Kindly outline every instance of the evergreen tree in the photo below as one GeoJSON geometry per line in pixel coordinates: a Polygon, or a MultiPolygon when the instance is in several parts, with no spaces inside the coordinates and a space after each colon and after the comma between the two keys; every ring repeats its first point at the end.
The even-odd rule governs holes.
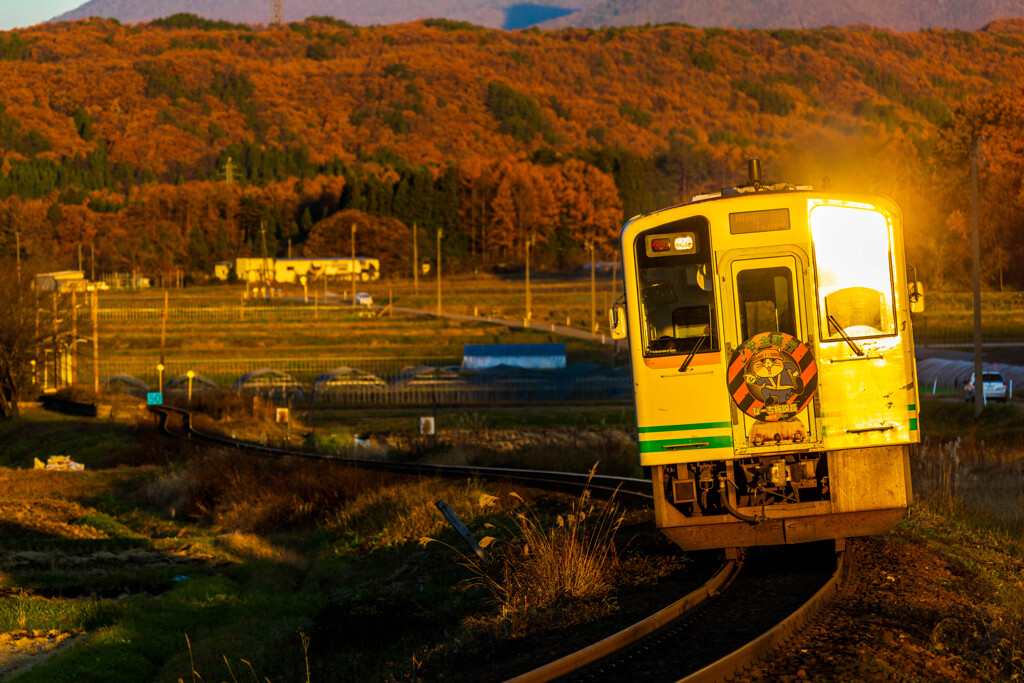
{"type": "Polygon", "coordinates": [[[211,269],[209,248],[206,242],[205,234],[198,223],[194,223],[188,235],[188,252],[189,266],[194,270],[207,272],[211,269]]]}

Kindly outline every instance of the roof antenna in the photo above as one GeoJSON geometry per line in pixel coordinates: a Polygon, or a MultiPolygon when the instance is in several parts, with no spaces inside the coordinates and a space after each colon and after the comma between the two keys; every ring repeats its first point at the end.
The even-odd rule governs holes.
{"type": "Polygon", "coordinates": [[[756,189],[761,186],[761,164],[759,158],[752,158],[748,160],[748,184],[756,189]]]}

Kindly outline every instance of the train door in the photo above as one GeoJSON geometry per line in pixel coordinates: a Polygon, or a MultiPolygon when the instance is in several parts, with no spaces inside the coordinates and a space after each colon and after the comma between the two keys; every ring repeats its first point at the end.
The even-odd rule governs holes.
{"type": "Polygon", "coordinates": [[[767,256],[762,249],[756,255],[746,250],[732,256],[725,254],[719,273],[728,274],[728,285],[723,306],[724,334],[727,352],[727,382],[732,404],[733,441],[737,453],[766,453],[808,449],[819,442],[821,432],[813,402],[817,384],[817,369],[810,345],[809,317],[806,305],[805,259],[796,253],[782,251],[767,256]]]}

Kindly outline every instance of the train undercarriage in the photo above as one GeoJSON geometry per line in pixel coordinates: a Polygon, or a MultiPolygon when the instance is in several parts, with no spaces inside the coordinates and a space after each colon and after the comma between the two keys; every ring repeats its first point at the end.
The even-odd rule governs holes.
{"type": "Polygon", "coordinates": [[[655,510],[659,528],[671,539],[685,549],[776,544],[884,533],[899,521],[912,501],[909,473],[909,445],[898,445],[848,450],[761,455],[733,459],[666,465],[651,468],[656,500],[655,510]]]}

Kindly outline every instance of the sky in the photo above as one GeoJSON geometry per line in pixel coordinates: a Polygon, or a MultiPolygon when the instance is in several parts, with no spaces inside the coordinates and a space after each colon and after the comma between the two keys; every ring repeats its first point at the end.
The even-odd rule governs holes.
{"type": "Polygon", "coordinates": [[[0,0],[0,30],[31,26],[48,20],[58,15],[82,5],[87,0],[0,0]]]}

